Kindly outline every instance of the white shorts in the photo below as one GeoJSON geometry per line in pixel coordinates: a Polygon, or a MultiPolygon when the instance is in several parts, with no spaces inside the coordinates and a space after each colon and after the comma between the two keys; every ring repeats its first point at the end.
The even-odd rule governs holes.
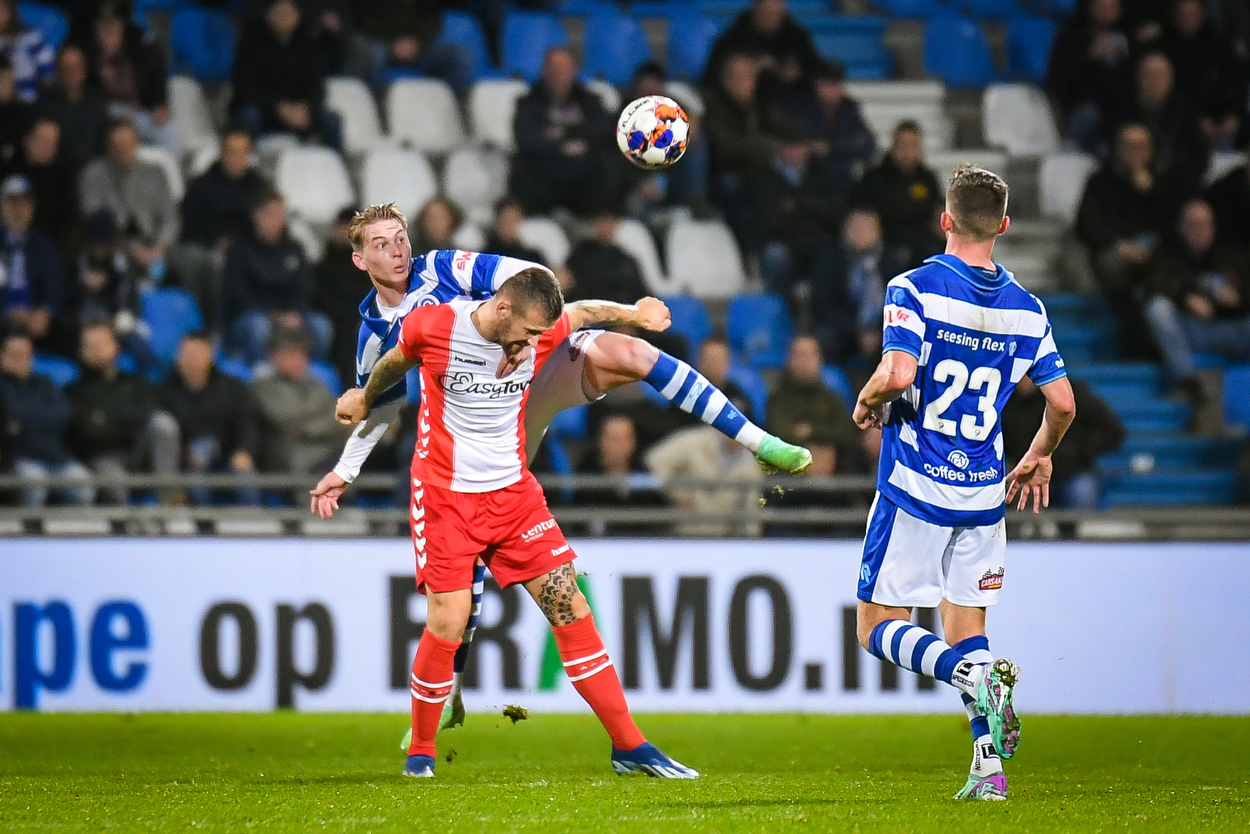
{"type": "Polygon", "coordinates": [[[547,428],[557,413],[565,409],[586,404],[592,401],[586,396],[583,381],[586,349],[604,330],[581,330],[573,333],[552,353],[532,382],[526,402],[525,424],[527,460],[533,460],[547,428]]]}
{"type": "Polygon", "coordinates": [[[891,607],[935,607],[944,599],[959,606],[982,607],[996,604],[1003,581],[1006,549],[1005,520],[983,527],[943,527],[912,517],[878,492],[870,511],[859,580],[858,599],[891,607]]]}

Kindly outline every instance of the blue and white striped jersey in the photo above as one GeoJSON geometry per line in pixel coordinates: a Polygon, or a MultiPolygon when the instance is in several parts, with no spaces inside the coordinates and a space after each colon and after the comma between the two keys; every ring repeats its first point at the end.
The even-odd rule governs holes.
{"type": "MultiPolygon", "coordinates": [[[[503,256],[458,250],[434,250],[412,258],[409,289],[398,308],[384,310],[379,308],[376,289],[371,289],[359,308],[362,320],[358,338],[356,384],[363,388],[377,360],[397,344],[403,317],[415,307],[442,304],[456,298],[467,297],[481,300],[490,297],[504,281],[524,269],[541,265],[503,256]]],[[[375,407],[402,400],[408,394],[406,380],[402,380],[378,398],[375,407]]]]}
{"type": "Polygon", "coordinates": [[[1066,376],[1043,305],[1000,265],[993,276],[950,255],[938,255],[889,282],[885,298],[883,351],[901,350],[918,358],[918,371],[913,385],[890,407],[883,434],[877,486],[885,497],[917,518],[945,527],[983,526],[995,523],[1005,515],[1005,464],[998,413],[1025,374],[1040,386],[1066,376]]]}

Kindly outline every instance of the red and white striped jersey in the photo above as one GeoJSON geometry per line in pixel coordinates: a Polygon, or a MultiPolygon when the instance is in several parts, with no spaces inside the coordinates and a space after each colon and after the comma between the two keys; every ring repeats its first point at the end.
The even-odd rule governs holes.
{"type": "Polygon", "coordinates": [[[471,314],[483,301],[456,299],[440,305],[414,308],[404,319],[398,345],[404,356],[420,363],[421,401],[412,477],[429,484],[463,493],[481,493],[502,489],[520,481],[526,463],[525,448],[524,410],[532,380],[550,355],[571,333],[567,313],[540,338],[532,355],[510,374],[502,378],[495,376],[504,358],[503,347],[485,339],[472,323],[471,314]]]}

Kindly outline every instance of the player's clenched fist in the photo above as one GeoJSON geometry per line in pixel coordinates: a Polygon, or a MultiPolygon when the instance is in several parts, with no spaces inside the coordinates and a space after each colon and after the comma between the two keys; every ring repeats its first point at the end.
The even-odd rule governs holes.
{"type": "Polygon", "coordinates": [[[335,415],[338,422],[344,425],[354,425],[360,422],[367,416],[369,409],[365,398],[363,389],[355,388],[345,392],[337,401],[335,415]]]}
{"type": "Polygon", "coordinates": [[[636,302],[638,325],[650,331],[661,332],[671,327],[671,314],[669,309],[663,301],[654,297],[645,297],[636,302]]]}

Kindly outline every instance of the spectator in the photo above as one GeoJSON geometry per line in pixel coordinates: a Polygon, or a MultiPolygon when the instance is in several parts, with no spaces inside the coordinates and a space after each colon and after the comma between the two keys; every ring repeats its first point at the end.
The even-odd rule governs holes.
{"type": "Polygon", "coordinates": [[[49,335],[52,318],[62,300],[65,268],[53,240],[33,226],[35,203],[32,184],[22,175],[10,175],[0,185],[0,310],[0,322],[29,336],[38,343],[43,343],[49,335]]]}
{"type": "Polygon", "coordinates": [[[255,136],[275,132],[291,133],[305,139],[315,136],[325,145],[337,149],[341,147],[341,121],[337,115],[323,106],[326,71],[322,52],[313,36],[311,22],[305,21],[296,0],[265,0],[262,15],[244,25],[237,47],[233,72],[233,98],[231,109],[233,116],[255,136]]]}
{"type": "Polygon", "coordinates": [[[1129,99],[1133,87],[1132,44],[1124,19],[1120,0],[1083,0],[1077,15],[1060,28],[1052,48],[1045,86],[1056,104],[1065,137],[1087,153],[1099,154],[1104,146],[1108,122],[1124,100],[1129,99]]]}
{"type": "Polygon", "coordinates": [[[442,3],[431,0],[356,0],[354,7],[359,31],[369,39],[374,53],[370,78],[375,91],[384,91],[393,73],[419,74],[437,77],[446,82],[461,98],[467,93],[472,65],[472,55],[464,45],[439,40],[442,23],[442,3]]]}
{"type": "Polygon", "coordinates": [[[451,200],[442,196],[436,196],[429,199],[417,213],[414,222],[413,251],[419,253],[435,250],[457,249],[453,237],[464,221],[463,213],[451,200]]]}
{"type": "Polygon", "coordinates": [[[16,0],[0,0],[0,56],[11,62],[15,75],[14,79],[18,98],[25,102],[32,102],[36,99],[41,85],[52,72],[55,54],[53,48],[47,44],[41,32],[22,23],[16,0]]]}
{"type": "Polygon", "coordinates": [[[572,248],[566,262],[570,285],[565,291],[566,299],[571,301],[597,299],[629,304],[648,294],[636,259],[614,242],[621,218],[607,209],[598,213],[591,222],[593,237],[580,240],[572,248]]]}
{"type": "Polygon", "coordinates": [[[1199,124],[1199,114],[1195,112],[1189,100],[1175,90],[1173,68],[1166,55],[1160,52],[1152,52],[1142,57],[1137,66],[1137,84],[1135,94],[1121,112],[1120,123],[1139,123],[1150,131],[1154,145],[1153,170],[1187,194],[1197,191],[1209,159],[1209,149],[1199,124]]]}
{"type": "Polygon", "coordinates": [[[833,174],[833,182],[844,192],[860,177],[863,168],[875,157],[877,150],[876,139],[863,117],[858,101],[846,95],[845,66],[836,61],[822,62],[817,66],[815,78],[815,95],[810,104],[799,111],[807,121],[812,140],[812,155],[823,162],[833,174]]]}
{"type": "Polygon", "coordinates": [[[89,82],[89,71],[86,56],[81,48],[71,43],[61,48],[57,58],[55,74],[50,84],[46,86],[38,101],[39,110],[57,121],[61,128],[63,154],[67,163],[76,170],[103,152],[106,126],[108,119],[106,102],[96,87],[89,82]]]}
{"type": "Polygon", "coordinates": [[[86,166],[80,179],[80,202],[83,215],[88,216],[102,209],[109,211],[127,243],[129,253],[150,277],[159,281],[164,275],[166,253],[178,236],[177,208],[164,172],[159,165],[138,160],[139,136],[135,128],[127,122],[114,122],[107,132],[107,153],[86,166]]]}
{"type": "Polygon", "coordinates": [[[884,248],[879,217],[870,209],[855,209],[848,214],[843,225],[841,241],[834,251],[832,264],[827,279],[813,286],[812,304],[815,330],[826,356],[835,361],[857,356],[871,363],[880,355],[882,340],[882,315],[885,284],[903,269],[892,260],[884,248]]]}
{"type": "Polygon", "coordinates": [[[0,55],[0,173],[8,171],[18,158],[22,138],[33,120],[35,112],[33,106],[21,100],[17,95],[14,71],[11,62],[6,58],[0,55]]]}
{"type": "Polygon", "coordinates": [[[72,250],[78,243],[79,225],[77,171],[63,157],[60,151],[61,128],[56,121],[45,115],[39,115],[35,120],[23,139],[22,154],[13,169],[31,181],[35,198],[35,211],[33,226],[49,236],[63,249],[72,250]]]}
{"type": "MultiPolygon", "coordinates": [[[[226,472],[242,475],[254,472],[257,443],[257,429],[250,391],[242,381],[223,373],[214,366],[212,345],[204,334],[190,334],[182,340],[172,375],[157,392],[162,406],[177,421],[182,437],[182,462],[185,471],[196,473],[226,472]]],[[[209,489],[194,489],[192,493],[193,504],[208,504],[212,498],[209,489]]],[[[244,489],[236,496],[240,503],[255,503],[258,497],[254,490],[244,489]]]]}
{"type": "MultiPolygon", "coordinates": [[[[578,488],[573,499],[577,505],[619,508],[665,507],[668,503],[644,465],[633,420],[626,414],[613,414],[606,417],[599,426],[594,446],[587,451],[576,468],[577,474],[588,475],[613,476],[618,480],[611,487],[578,488]]],[[[594,535],[655,535],[655,524],[601,523],[590,532],[594,535]]]]}
{"type": "MultiPolygon", "coordinates": [[[[51,476],[90,480],[90,471],[69,455],[64,447],[63,438],[72,416],[72,409],[64,393],[45,376],[33,373],[33,346],[30,338],[20,333],[10,333],[3,339],[3,349],[0,353],[0,407],[6,418],[0,426],[0,433],[5,435],[4,445],[12,459],[12,470],[32,485],[22,490],[21,503],[27,506],[43,506],[47,501],[48,489],[40,484],[51,476]]],[[[88,484],[55,490],[57,499],[76,505],[90,505],[94,499],[94,490],[88,484]]],[[[10,460],[0,461],[7,469],[10,460]]]]}
{"type": "Polygon", "coordinates": [[[944,206],[944,191],[935,175],[924,163],[924,151],[921,128],[915,121],[903,121],[896,126],[888,152],[876,167],[868,171],[853,192],[850,201],[853,206],[871,208],[880,219],[885,246],[891,259],[907,268],[918,266],[926,258],[943,251],[945,245],[937,223],[944,206]]]}
{"type": "Polygon", "coordinates": [[[618,199],[620,162],[612,145],[612,119],[596,96],[576,80],[577,67],[571,52],[562,46],[548,50],[544,58],[541,76],[531,90],[517,102],[514,119],[514,133],[518,149],[512,163],[511,189],[529,213],[546,214],[559,207],[580,214],[587,214],[618,199]]]}
{"type": "MultiPolygon", "coordinates": [[[[176,419],[160,409],[156,391],[146,379],[120,370],[117,363],[120,352],[118,339],[108,323],[89,323],[82,328],[80,348],[82,375],[66,389],[74,411],[69,434],[71,449],[102,478],[116,477],[127,472],[149,471],[159,475],[177,473],[180,456],[180,433],[176,419]]],[[[126,489],[104,486],[103,498],[111,503],[125,503],[126,489]]],[[[161,494],[166,501],[173,499],[172,491],[162,489],[161,494]]]]}
{"type": "Polygon", "coordinates": [[[723,336],[713,335],[706,339],[699,345],[696,363],[696,368],[713,386],[722,391],[729,400],[750,402],[750,398],[741,387],[730,379],[732,368],[732,351],[728,342],[723,336]]]}
{"type": "Polygon", "coordinates": [[[279,328],[274,331],[269,359],[274,374],[256,380],[252,387],[260,428],[260,464],[263,471],[306,474],[327,470],[336,460],[349,431],[334,420],[335,396],[326,385],[309,374],[310,357],[308,335],[301,329],[279,328]]]}
{"type": "Polygon", "coordinates": [[[821,60],[814,47],[809,32],[788,15],[786,0],[753,0],[751,8],[741,13],[730,26],[714,43],[705,68],[705,84],[712,85],[720,75],[729,56],[741,54],[750,56],[760,71],[761,94],[769,106],[788,104],[811,95],[817,70],[821,60]]]}
{"type": "MultiPolygon", "coordinates": [[[[676,507],[691,514],[693,519],[679,523],[676,529],[677,535],[710,537],[729,536],[755,536],[759,534],[759,525],[755,519],[758,509],[759,487],[763,474],[751,453],[742,446],[710,426],[702,425],[676,431],[651,448],[645,456],[646,467],[663,485],[670,500],[676,507]],[[674,482],[684,479],[699,480],[705,484],[696,488],[674,482]]],[[[730,401],[746,415],[751,411],[746,401],[730,401]]]]}
{"type": "Polygon", "coordinates": [[[165,56],[151,35],[133,20],[133,3],[129,0],[102,0],[88,4],[76,31],[71,34],[71,41],[83,49],[94,82],[101,91],[111,118],[131,122],[145,143],[158,144],[177,154],[181,149],[179,136],[168,107],[165,56]]]}
{"type": "Polygon", "coordinates": [[[1247,82],[1244,64],[1234,52],[1228,40],[1220,35],[1210,18],[1205,0],[1174,0],[1169,27],[1165,28],[1158,46],[1170,60],[1175,71],[1177,93],[1185,100],[1193,103],[1200,118],[1200,125],[1211,150],[1231,150],[1241,128],[1247,97],[1247,82]]]}
{"type": "Polygon", "coordinates": [[[1250,165],[1242,164],[1215,181],[1207,190],[1205,199],[1213,209],[1219,240],[1234,246],[1244,253],[1250,253],[1250,165]]]}
{"type": "Polygon", "coordinates": [[[1152,170],[1153,144],[1150,133],[1144,126],[1130,123],[1119,128],[1113,158],[1092,175],[1086,185],[1076,219],[1076,230],[1079,238],[1088,247],[1095,276],[1124,331],[1125,345],[1140,352],[1142,343],[1148,342],[1138,309],[1145,299],[1145,274],[1150,258],[1174,216],[1176,202],[1171,191],[1152,170]]]}
{"type": "Polygon", "coordinates": [[[1178,240],[1162,247],[1150,266],[1150,287],[1153,294],[1146,307],[1146,314],[1172,380],[1180,385],[1185,392],[1198,397],[1203,393],[1196,376],[1194,352],[1214,353],[1236,362],[1250,362],[1250,299],[1247,295],[1249,272],[1243,253],[1217,243],[1215,218],[1209,205],[1199,199],[1185,203],[1180,215],[1178,240]]]}
{"type": "Polygon", "coordinates": [[[315,289],[313,307],[328,318],[333,327],[334,337],[329,357],[341,379],[354,382],[356,378],[356,350],[361,325],[360,306],[371,286],[367,274],[354,265],[353,250],[348,237],[349,226],[356,211],[349,208],[341,211],[332,227],[322,259],[314,267],[315,289]]]}
{"type": "Polygon", "coordinates": [[[209,169],[190,183],[181,206],[181,241],[170,256],[184,285],[195,295],[213,330],[220,329],[222,297],[222,272],[227,251],[232,243],[247,236],[251,226],[251,211],[257,200],[268,187],[263,177],[251,164],[252,138],[246,130],[236,127],[227,130],[221,138],[219,158],[209,169]]]}
{"type": "Polygon", "coordinates": [[[752,58],[744,53],[726,57],[720,72],[714,76],[718,83],[708,90],[704,122],[709,151],[710,194],[741,244],[750,237],[750,208],[745,193],[747,180],[759,170],[767,166],[773,155],[772,143],[765,131],[764,111],[758,95],[758,71],[752,58]]]}
{"type": "Polygon", "coordinates": [[[844,401],[825,385],[822,376],[822,358],[819,343],[810,336],[800,336],[792,340],[781,379],[768,400],[766,430],[791,443],[806,444],[812,436],[824,433],[836,447],[842,461],[854,457],[859,447],[859,432],[844,401]]]}
{"type": "MultiPolygon", "coordinates": [[[[1078,414],[1052,457],[1053,471],[1051,486],[1052,506],[1067,509],[1093,510],[1098,508],[1101,500],[1103,481],[1097,467],[1098,457],[1117,450],[1127,436],[1123,425],[1113,410],[1087,385],[1078,379],[1070,378],[1078,414]]],[[[1026,453],[1042,420],[1046,402],[1038,387],[1025,375],[1000,413],[1004,447],[1005,467],[1010,470],[1026,453]]]]}
{"type": "Polygon", "coordinates": [[[223,285],[227,308],[225,320],[230,333],[230,343],[250,365],[264,359],[272,327],[276,324],[288,328],[306,327],[310,331],[315,357],[327,356],[333,336],[333,327],[326,316],[311,309],[315,289],[313,275],[303,250],[289,234],[284,200],[276,191],[262,192],[252,212],[252,228],[249,234],[231,244],[225,263],[223,285]]]}
{"type": "Polygon", "coordinates": [[[524,244],[520,238],[520,227],[525,218],[523,207],[519,201],[511,197],[503,197],[495,206],[494,221],[488,233],[484,251],[505,256],[538,263],[543,262],[543,256],[540,251],[524,244]]]}

